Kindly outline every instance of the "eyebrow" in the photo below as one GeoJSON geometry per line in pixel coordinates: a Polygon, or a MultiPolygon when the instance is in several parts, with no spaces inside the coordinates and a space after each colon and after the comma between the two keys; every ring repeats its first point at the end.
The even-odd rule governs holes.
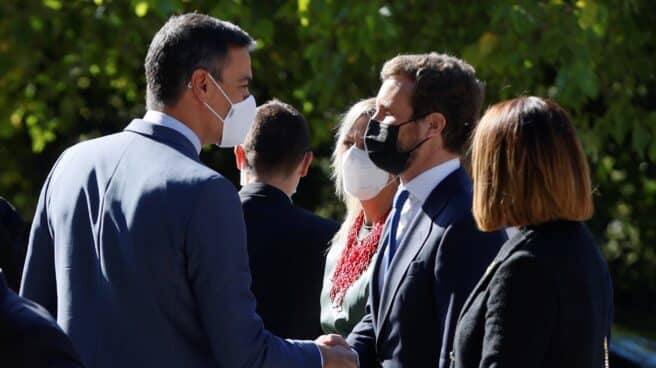
{"type": "Polygon", "coordinates": [[[240,83],[248,83],[252,81],[252,77],[250,76],[245,76],[241,78],[237,81],[240,83]]]}

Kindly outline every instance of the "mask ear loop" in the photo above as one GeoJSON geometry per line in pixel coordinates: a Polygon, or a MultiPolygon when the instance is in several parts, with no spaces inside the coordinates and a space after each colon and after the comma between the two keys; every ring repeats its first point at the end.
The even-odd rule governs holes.
{"type": "Polygon", "coordinates": [[[391,184],[395,182],[399,183],[400,177],[399,175],[391,175],[390,173],[390,177],[389,181],[384,184],[376,195],[376,196],[385,189],[391,184]]]}

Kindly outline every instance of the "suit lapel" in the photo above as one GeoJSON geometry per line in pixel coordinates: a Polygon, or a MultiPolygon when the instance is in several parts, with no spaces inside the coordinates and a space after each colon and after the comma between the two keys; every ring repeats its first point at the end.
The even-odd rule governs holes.
{"type": "Polygon", "coordinates": [[[192,143],[183,135],[174,130],[167,127],[155,124],[139,119],[135,119],[123,130],[127,131],[145,136],[167,145],[194,160],[199,162],[199,157],[192,143]]]}
{"type": "MultiPolygon", "coordinates": [[[[431,218],[426,215],[423,211],[420,211],[409,228],[408,236],[404,238],[393,259],[387,270],[387,274],[382,276],[383,278],[382,289],[380,295],[380,312],[378,316],[378,325],[381,329],[386,319],[394,299],[401,283],[407,273],[409,266],[412,261],[422,248],[426,241],[430,233],[432,226],[431,218]]],[[[382,262],[387,262],[387,257],[381,256],[382,262]]]]}
{"type": "Polygon", "coordinates": [[[466,300],[461,310],[458,320],[459,321],[471,305],[478,294],[485,290],[491,279],[500,265],[516,250],[520,247],[526,237],[524,233],[520,231],[516,234],[504,244],[495,258],[490,264],[483,275],[466,300]]]}
{"type": "Polygon", "coordinates": [[[371,296],[372,305],[371,306],[375,324],[379,311],[380,298],[385,276],[383,270],[385,269],[382,262],[386,261],[385,253],[389,242],[389,216],[382,231],[382,235],[379,241],[378,257],[376,257],[369,287],[369,291],[371,296]]]}

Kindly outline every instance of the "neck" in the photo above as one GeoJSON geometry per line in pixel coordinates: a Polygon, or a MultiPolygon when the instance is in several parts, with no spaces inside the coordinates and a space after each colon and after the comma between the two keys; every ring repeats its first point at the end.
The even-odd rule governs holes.
{"type": "Polygon", "coordinates": [[[401,183],[406,184],[422,173],[432,168],[459,157],[458,155],[443,150],[439,150],[439,154],[434,154],[422,159],[418,154],[414,159],[410,166],[404,172],[400,174],[401,183]]]}
{"type": "Polygon", "coordinates": [[[252,173],[246,172],[246,177],[245,184],[261,183],[269,185],[274,187],[284,192],[287,196],[291,198],[295,191],[298,183],[298,181],[293,181],[294,177],[286,178],[276,176],[270,177],[265,177],[252,173]]]}
{"type": "Polygon", "coordinates": [[[198,122],[201,120],[194,116],[193,109],[184,108],[178,105],[174,106],[166,106],[160,111],[172,117],[181,122],[190,128],[196,135],[199,139],[202,145],[208,144],[208,134],[198,122]]]}
{"type": "Polygon", "coordinates": [[[391,209],[393,199],[398,185],[389,184],[377,195],[372,199],[360,201],[364,214],[364,220],[365,224],[369,225],[383,221],[391,209]]]}

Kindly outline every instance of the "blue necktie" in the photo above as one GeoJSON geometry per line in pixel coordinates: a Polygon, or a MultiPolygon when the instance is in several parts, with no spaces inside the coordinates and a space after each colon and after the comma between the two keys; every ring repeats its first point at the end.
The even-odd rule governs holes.
{"type": "Polygon", "coordinates": [[[391,263],[394,255],[397,249],[397,244],[396,240],[397,236],[397,231],[400,220],[402,208],[407,199],[408,199],[409,193],[407,190],[402,190],[394,201],[393,211],[394,211],[393,215],[390,229],[389,233],[388,260],[388,267],[391,263]]]}

